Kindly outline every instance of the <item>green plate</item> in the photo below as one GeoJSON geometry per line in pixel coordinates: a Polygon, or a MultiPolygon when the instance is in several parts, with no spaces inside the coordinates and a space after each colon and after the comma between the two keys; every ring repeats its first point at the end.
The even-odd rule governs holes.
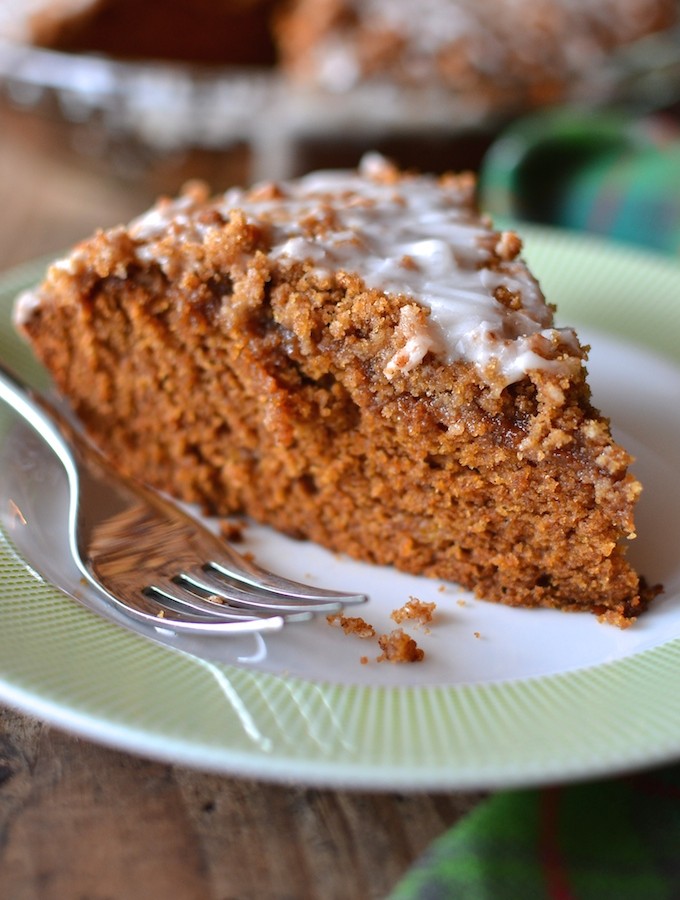
{"type": "MultiPolygon", "coordinates": [[[[680,755],[680,506],[680,477],[680,265],[674,261],[591,238],[525,227],[527,257],[551,301],[559,304],[559,324],[577,324],[592,344],[591,370],[596,398],[634,447],[646,489],[640,522],[640,561],[667,586],[662,600],[633,627],[623,631],[597,623],[595,617],[544,611],[511,610],[471,599],[452,588],[347,561],[337,562],[350,587],[368,586],[379,618],[397,590],[437,600],[442,620],[418,641],[428,648],[425,663],[416,665],[358,664],[364,645],[322,624],[298,627],[262,665],[242,665],[170,648],[131,633],[79,606],[39,578],[6,541],[0,549],[0,700],[79,735],[149,757],[219,772],[298,783],[398,790],[492,788],[591,777],[672,760],[680,755]]],[[[43,267],[37,262],[0,279],[0,347],[4,361],[24,372],[38,373],[29,352],[13,332],[10,307],[17,292],[38,278],[43,267]]],[[[324,567],[330,558],[316,548],[289,544],[262,528],[248,537],[265,562],[290,566],[288,574],[324,567]]]]}

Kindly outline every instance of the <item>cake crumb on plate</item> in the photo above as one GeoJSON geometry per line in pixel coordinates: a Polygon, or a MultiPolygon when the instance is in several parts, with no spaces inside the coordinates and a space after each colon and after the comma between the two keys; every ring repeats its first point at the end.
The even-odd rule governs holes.
{"type": "Polygon", "coordinates": [[[433,615],[436,608],[436,603],[423,601],[411,595],[408,601],[401,607],[392,611],[391,617],[398,625],[408,620],[412,622],[417,626],[423,626],[432,622],[433,615]]]}
{"type": "Polygon", "coordinates": [[[360,617],[350,617],[339,614],[335,614],[327,616],[328,623],[333,626],[340,627],[347,634],[351,634],[363,639],[375,637],[376,633],[375,628],[360,617]]]}
{"type": "Polygon", "coordinates": [[[381,635],[378,640],[382,653],[378,658],[377,662],[388,661],[396,663],[407,662],[418,662],[423,660],[425,656],[424,651],[418,647],[414,639],[400,628],[396,628],[387,634],[381,635]]]}

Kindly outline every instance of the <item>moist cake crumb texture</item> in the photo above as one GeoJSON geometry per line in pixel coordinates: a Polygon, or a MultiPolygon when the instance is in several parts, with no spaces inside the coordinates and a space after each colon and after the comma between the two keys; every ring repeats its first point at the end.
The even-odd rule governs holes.
{"type": "Polygon", "coordinates": [[[381,158],[369,155],[358,172],[319,172],[289,183],[265,184],[211,198],[204,186],[192,185],[176,200],[166,199],[129,226],[99,232],[51,266],[41,287],[18,300],[15,320],[91,435],[123,470],[224,517],[239,513],[354,558],[460,584],[484,599],[519,606],[586,610],[622,626],[642,612],[656,590],[647,588],[625,558],[626,544],[635,534],[633,511],[641,488],[629,470],[631,456],[612,439],[608,421],[591,404],[584,363],[586,352],[572,329],[555,327],[552,309],[523,260],[518,236],[497,231],[475,208],[473,179],[468,175],[435,177],[400,172],[381,158]]]}

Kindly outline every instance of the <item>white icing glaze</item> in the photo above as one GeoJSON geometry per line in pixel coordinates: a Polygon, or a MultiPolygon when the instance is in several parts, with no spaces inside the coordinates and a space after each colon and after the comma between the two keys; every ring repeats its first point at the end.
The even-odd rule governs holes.
{"type": "Polygon", "coordinates": [[[418,365],[430,350],[436,350],[435,345],[429,328],[423,328],[418,319],[418,308],[412,304],[410,304],[401,308],[398,329],[406,335],[406,343],[388,362],[383,371],[386,378],[390,380],[399,372],[406,374],[418,365]]]}
{"type": "MultiPolygon", "coordinates": [[[[450,362],[459,359],[469,360],[509,385],[532,370],[567,372],[580,365],[578,342],[571,329],[554,329],[552,314],[534,277],[519,258],[503,261],[492,253],[501,238],[477,214],[464,184],[456,180],[441,182],[431,176],[412,176],[392,184],[386,162],[376,155],[367,155],[358,172],[344,171],[319,172],[279,185],[273,197],[265,191],[250,193],[232,188],[217,201],[217,209],[226,220],[234,209],[241,209],[252,222],[266,224],[271,240],[270,255],[284,268],[294,262],[310,261],[320,273],[342,270],[357,274],[369,288],[412,299],[431,311],[427,330],[406,334],[406,347],[387,368],[387,378],[416,366],[430,349],[450,362]],[[496,298],[500,288],[521,298],[517,308],[509,309],[496,298]],[[325,225],[310,231],[302,223],[314,220],[325,225]]],[[[139,243],[137,254],[145,261],[156,259],[162,267],[167,262],[156,242],[170,229],[199,242],[215,224],[205,225],[195,218],[192,198],[187,196],[156,208],[131,225],[130,233],[139,243]]]]}
{"type": "Polygon", "coordinates": [[[40,306],[41,302],[39,294],[34,290],[25,290],[15,299],[12,315],[13,323],[17,328],[21,328],[24,323],[28,322],[34,313],[40,306]]]}

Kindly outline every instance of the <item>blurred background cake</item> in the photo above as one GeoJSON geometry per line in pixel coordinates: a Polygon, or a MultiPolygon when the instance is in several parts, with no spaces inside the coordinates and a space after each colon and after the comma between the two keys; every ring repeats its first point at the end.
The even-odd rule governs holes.
{"type": "MultiPolygon", "coordinates": [[[[4,134],[18,130],[54,154],[75,154],[142,188],[141,206],[161,191],[174,193],[186,177],[202,176],[216,186],[298,175],[315,168],[354,166],[365,151],[378,150],[403,165],[430,170],[476,169],[492,141],[508,123],[528,110],[574,101],[596,107],[626,95],[631,58],[644,69],[658,65],[659,50],[643,43],[668,34],[678,17],[678,0],[391,0],[67,0],[0,0],[0,118],[4,134]]],[[[658,81],[649,90],[658,94],[658,81]]]]}
{"type": "Polygon", "coordinates": [[[594,4],[589,0],[347,0],[296,0],[281,19],[278,34],[284,66],[301,79],[332,90],[345,90],[370,79],[389,79],[401,84],[442,88],[476,97],[484,105],[509,107],[532,106],[560,99],[583,74],[598,67],[611,51],[670,25],[675,5],[664,0],[606,0],[594,4]]]}
{"type": "Polygon", "coordinates": [[[574,79],[601,63],[612,50],[669,26],[676,17],[675,0],[516,0],[266,0],[92,0],[7,0],[0,4],[0,27],[8,37],[68,52],[96,52],[124,58],[176,60],[212,64],[280,65],[299,79],[335,91],[354,88],[368,79],[386,78],[401,84],[439,86],[458,92],[486,92],[506,103],[540,103],[558,98],[574,79]]]}

